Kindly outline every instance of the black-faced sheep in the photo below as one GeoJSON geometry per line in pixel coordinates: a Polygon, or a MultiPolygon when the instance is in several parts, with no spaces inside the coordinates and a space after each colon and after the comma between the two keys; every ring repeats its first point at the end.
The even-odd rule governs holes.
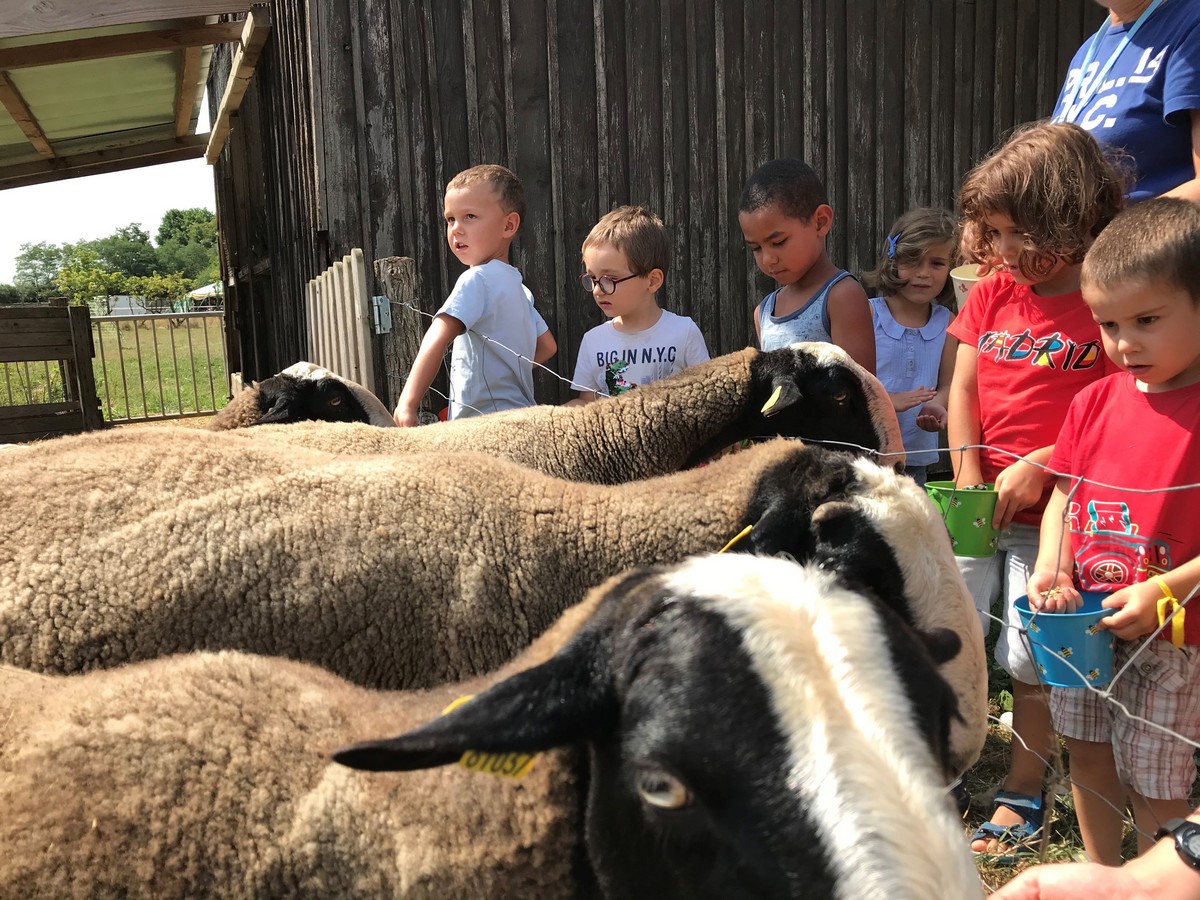
{"type": "Polygon", "coordinates": [[[0,495],[5,507],[29,512],[14,519],[0,551],[0,663],[65,674],[195,649],[238,649],[314,662],[359,683],[377,687],[425,687],[488,671],[510,659],[591,587],[621,569],[719,549],[748,525],[755,526],[735,549],[821,561],[860,580],[885,598],[903,597],[910,622],[925,632],[948,627],[961,635],[963,657],[945,656],[964,709],[952,738],[958,772],[977,757],[986,726],[979,702],[984,662],[977,621],[936,510],[910,480],[849,456],[778,438],[702,468],[622,486],[568,482],[480,454],[416,454],[347,458],[254,440],[247,431],[220,435],[181,429],[91,444],[114,448],[108,455],[75,454],[63,438],[56,457],[22,452],[10,458],[0,495]],[[904,517],[895,551],[938,560],[937,583],[905,581],[899,564],[883,565],[889,546],[864,545],[863,558],[819,537],[822,505],[847,502],[870,488],[863,472],[878,473],[881,485],[894,487],[879,513],[904,517]],[[38,487],[49,462],[62,489],[48,496],[38,487]],[[116,454],[125,468],[102,471],[101,460],[116,454]],[[167,449],[180,468],[164,468],[167,449]]]}
{"type": "Polygon", "coordinates": [[[298,362],[276,375],[253,384],[236,395],[209,423],[210,430],[229,430],[268,424],[286,424],[309,420],[362,423],[379,427],[395,427],[395,422],[383,403],[364,387],[341,377],[324,368],[308,362],[298,362]]]}
{"type": "Polygon", "coordinates": [[[879,382],[834,344],[801,343],[766,353],[750,348],[693,366],[676,375],[598,403],[572,407],[538,406],[418,428],[381,432],[355,426],[316,424],[260,430],[256,438],[346,454],[463,450],[498,456],[558,477],[600,483],[620,483],[670,473],[697,464],[742,441],[780,435],[814,442],[830,441],[887,453],[880,463],[903,469],[904,455],[897,418],[888,395],[879,382]]]}
{"type": "Polygon", "coordinates": [[[297,662],[229,654],[179,657],[66,679],[0,671],[0,809],[0,894],[6,898],[126,896],[293,896],[439,898],[763,898],[767,900],[980,897],[980,884],[938,772],[950,695],[916,632],[871,596],[848,589],[831,573],[777,559],[724,556],[693,560],[675,569],[627,573],[596,590],[512,666],[492,677],[423,694],[374,693],[297,662]],[[523,779],[496,778],[448,764],[478,749],[540,753],[523,779]],[[325,752],[399,729],[402,737],[343,748],[335,758],[362,768],[418,770],[394,774],[363,774],[330,762],[325,752]],[[439,718],[455,697],[476,697],[439,718]]]}

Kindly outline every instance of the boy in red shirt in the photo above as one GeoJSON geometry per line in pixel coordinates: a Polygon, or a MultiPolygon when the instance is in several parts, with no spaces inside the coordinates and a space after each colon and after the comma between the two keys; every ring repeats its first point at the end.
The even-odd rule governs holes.
{"type": "Polygon", "coordinates": [[[1039,554],[1027,587],[1032,603],[1050,611],[1073,611],[1081,602],[1076,589],[1112,592],[1102,605],[1115,611],[1100,623],[1116,636],[1116,678],[1110,687],[1113,701],[1088,689],[1052,689],[1051,709],[1056,729],[1067,738],[1076,813],[1090,860],[1109,865],[1121,864],[1122,816],[1127,797],[1133,804],[1140,853],[1150,849],[1156,829],[1167,819],[1187,817],[1193,805],[1188,802],[1197,772],[1191,743],[1200,740],[1200,604],[1186,605],[1200,582],[1200,376],[1200,206],[1184,200],[1164,198],[1145,202],[1118,216],[1089,249],[1081,274],[1082,292],[1102,335],[1105,352],[1123,371],[1083,389],[1072,402],[1049,463],[1059,476],[1043,516],[1039,554]]]}

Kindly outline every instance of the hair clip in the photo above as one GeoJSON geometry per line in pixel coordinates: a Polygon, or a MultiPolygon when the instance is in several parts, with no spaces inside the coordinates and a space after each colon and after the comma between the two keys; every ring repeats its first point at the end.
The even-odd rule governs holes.
{"type": "Polygon", "coordinates": [[[886,254],[888,259],[893,259],[896,252],[898,242],[902,236],[902,232],[899,232],[894,235],[889,235],[887,238],[887,252],[886,254]]]}

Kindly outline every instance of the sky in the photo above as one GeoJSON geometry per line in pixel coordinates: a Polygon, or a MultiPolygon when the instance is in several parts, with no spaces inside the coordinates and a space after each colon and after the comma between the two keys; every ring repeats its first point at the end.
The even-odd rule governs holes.
{"type": "Polygon", "coordinates": [[[22,244],[45,242],[53,244],[72,243],[106,237],[119,228],[135,222],[148,232],[153,243],[164,213],[170,209],[200,207],[215,211],[213,172],[203,159],[195,159],[0,191],[0,283],[12,283],[16,258],[22,244]]]}
{"type": "MultiPolygon", "coordinates": [[[[102,238],[131,223],[138,223],[154,240],[163,215],[168,209],[201,207],[215,212],[213,169],[202,159],[155,165],[119,172],[68,179],[28,187],[0,190],[0,283],[7,284],[13,281],[16,257],[23,243],[61,244],[102,238]]],[[[197,133],[208,132],[207,101],[202,104],[197,133]]]]}

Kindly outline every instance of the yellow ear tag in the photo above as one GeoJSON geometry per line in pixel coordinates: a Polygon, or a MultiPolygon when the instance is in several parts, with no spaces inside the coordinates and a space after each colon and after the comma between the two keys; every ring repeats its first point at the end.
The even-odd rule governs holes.
{"type": "Polygon", "coordinates": [[[782,392],[782,385],[777,385],[777,386],[772,394],[760,411],[763,414],[767,413],[778,401],[782,392]]]}
{"type": "Polygon", "coordinates": [[[752,524],[747,526],[729,541],[717,553],[724,553],[734,546],[748,534],[750,533],[754,526],[752,524]]]}
{"type": "MultiPolygon", "coordinates": [[[[528,774],[540,754],[536,753],[511,752],[505,753],[489,753],[467,750],[458,762],[459,766],[471,771],[500,777],[521,778],[528,774]]],[[[446,715],[471,700],[475,695],[466,695],[456,699],[442,711],[442,715],[446,715]]]]}

